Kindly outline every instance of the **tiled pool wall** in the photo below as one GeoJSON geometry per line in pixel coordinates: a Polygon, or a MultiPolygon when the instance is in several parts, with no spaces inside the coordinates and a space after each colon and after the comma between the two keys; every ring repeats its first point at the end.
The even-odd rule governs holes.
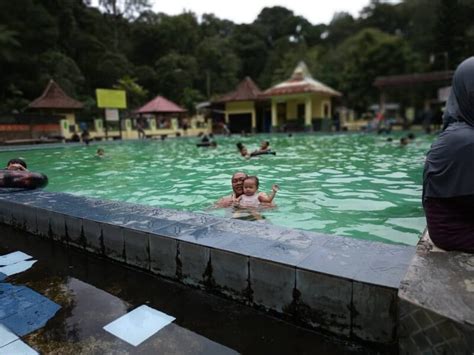
{"type": "Polygon", "coordinates": [[[39,191],[16,191],[0,190],[0,222],[20,228],[32,234],[47,238],[196,287],[220,294],[270,312],[301,325],[352,339],[395,346],[398,339],[398,288],[415,252],[415,247],[387,244],[289,229],[263,223],[242,221],[195,213],[181,212],[120,202],[107,201],[64,194],[39,191]]]}

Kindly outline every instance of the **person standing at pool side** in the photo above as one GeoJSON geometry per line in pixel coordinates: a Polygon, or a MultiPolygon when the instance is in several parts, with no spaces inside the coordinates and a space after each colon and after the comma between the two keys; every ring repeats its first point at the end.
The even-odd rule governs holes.
{"type": "Polygon", "coordinates": [[[231,207],[236,199],[243,194],[243,182],[247,176],[247,174],[243,172],[235,172],[232,176],[231,181],[231,185],[233,192],[230,196],[225,196],[218,200],[215,204],[216,207],[223,207],[221,208],[231,207]]]}
{"type": "Polygon", "coordinates": [[[456,70],[453,79],[452,88],[443,118],[444,124],[443,129],[438,138],[433,144],[426,158],[423,176],[423,195],[422,200],[426,216],[429,234],[434,244],[443,249],[461,251],[474,253],[474,220],[471,215],[474,208],[474,56],[462,62],[456,70]]]}

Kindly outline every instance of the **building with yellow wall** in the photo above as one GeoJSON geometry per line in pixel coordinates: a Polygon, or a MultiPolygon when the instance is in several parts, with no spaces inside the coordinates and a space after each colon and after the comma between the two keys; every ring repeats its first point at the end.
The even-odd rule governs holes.
{"type": "Polygon", "coordinates": [[[251,78],[247,77],[238,84],[235,90],[222,96],[213,102],[213,104],[223,104],[225,121],[232,133],[251,132],[255,132],[257,128],[257,112],[259,108],[261,90],[258,87],[251,78]]]}
{"type": "Polygon", "coordinates": [[[261,96],[271,101],[271,118],[273,131],[282,130],[291,130],[295,127],[299,127],[304,126],[306,130],[312,130],[318,123],[321,128],[321,123],[330,119],[332,115],[332,98],[341,96],[341,93],[318,81],[313,78],[304,62],[300,62],[295,69],[290,79],[278,84],[263,92],[261,96]]]}

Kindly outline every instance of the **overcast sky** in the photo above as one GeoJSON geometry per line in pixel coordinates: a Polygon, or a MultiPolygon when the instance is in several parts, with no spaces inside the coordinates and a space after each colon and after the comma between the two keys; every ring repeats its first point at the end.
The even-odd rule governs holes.
{"type": "MultiPolygon", "coordinates": [[[[261,0],[176,0],[152,0],[154,12],[163,12],[170,15],[180,14],[185,10],[194,12],[199,16],[205,13],[213,13],[219,18],[224,19],[228,19],[236,23],[249,23],[254,21],[257,16],[264,7],[281,6],[285,7],[293,11],[297,15],[301,15],[314,24],[325,23],[329,23],[335,12],[345,11],[357,16],[360,10],[364,7],[369,4],[370,0],[261,0]]],[[[400,2],[395,0],[391,0],[387,2],[400,2]]]]}

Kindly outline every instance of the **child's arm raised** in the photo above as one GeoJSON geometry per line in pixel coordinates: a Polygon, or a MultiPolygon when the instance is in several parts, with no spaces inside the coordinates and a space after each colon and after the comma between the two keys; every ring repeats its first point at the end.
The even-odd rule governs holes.
{"type": "Polygon", "coordinates": [[[268,195],[267,195],[264,193],[260,193],[259,196],[259,201],[263,203],[271,203],[273,200],[275,196],[277,191],[279,190],[279,186],[277,184],[273,184],[275,185],[272,185],[272,192],[268,195]]]}

